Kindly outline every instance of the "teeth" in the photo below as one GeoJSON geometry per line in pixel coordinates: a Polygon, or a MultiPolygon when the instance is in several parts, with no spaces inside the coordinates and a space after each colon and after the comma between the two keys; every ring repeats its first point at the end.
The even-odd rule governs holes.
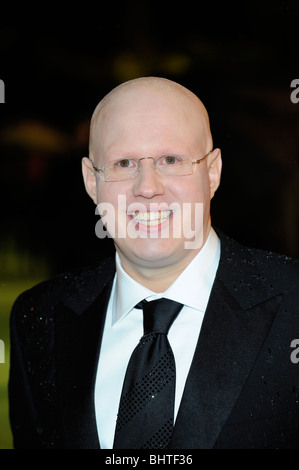
{"type": "Polygon", "coordinates": [[[139,223],[144,224],[151,226],[153,225],[157,225],[164,222],[166,220],[167,220],[171,213],[171,211],[167,210],[168,211],[146,212],[137,212],[131,213],[131,214],[135,221],[139,223]]]}

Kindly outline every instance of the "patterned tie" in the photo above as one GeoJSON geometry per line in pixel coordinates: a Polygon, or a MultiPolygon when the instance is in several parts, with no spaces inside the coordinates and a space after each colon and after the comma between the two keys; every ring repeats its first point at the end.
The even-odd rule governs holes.
{"type": "Polygon", "coordinates": [[[166,449],[170,442],[173,430],[174,416],[175,376],[175,363],[173,353],[167,337],[169,328],[181,309],[183,305],[174,301],[162,298],[149,302],[143,301],[135,307],[143,309],[144,334],[131,356],[127,369],[121,396],[114,440],[114,449],[166,449]]]}

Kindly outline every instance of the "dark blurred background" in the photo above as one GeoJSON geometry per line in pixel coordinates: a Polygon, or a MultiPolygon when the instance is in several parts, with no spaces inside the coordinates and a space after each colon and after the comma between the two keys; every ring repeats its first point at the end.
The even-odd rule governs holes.
{"type": "Polygon", "coordinates": [[[209,110],[215,145],[221,147],[224,164],[222,184],[213,202],[213,222],[224,231],[247,244],[286,253],[293,256],[298,255],[298,157],[299,105],[291,102],[291,81],[299,77],[298,45],[299,3],[293,0],[264,2],[214,3],[191,2],[175,3],[131,0],[120,4],[61,6],[54,11],[52,6],[43,5],[22,11],[18,7],[2,17],[0,30],[1,78],[5,83],[5,104],[0,104],[1,193],[2,209],[0,241],[7,253],[13,250],[32,255],[36,262],[46,262],[52,273],[93,261],[107,254],[111,244],[97,239],[94,233],[96,218],[92,201],[86,196],[81,177],[81,157],[87,154],[89,120],[94,108],[103,95],[120,82],[142,75],[157,75],[176,80],[198,94],[209,110]]]}
{"type": "Polygon", "coordinates": [[[10,448],[12,443],[8,419],[7,386],[9,363],[9,342],[8,319],[13,300],[21,291],[39,281],[56,273],[94,262],[112,252],[111,239],[99,240],[95,235],[96,214],[94,205],[85,192],[81,176],[81,159],[88,154],[88,131],[90,117],[99,100],[112,88],[122,82],[139,76],[156,75],[172,79],[189,88],[201,98],[209,111],[215,146],[222,148],[223,166],[222,184],[212,203],[213,223],[229,235],[246,244],[298,257],[298,210],[299,104],[291,101],[292,81],[299,78],[298,40],[299,0],[283,0],[239,2],[167,2],[129,0],[125,2],[62,3],[27,3],[1,6],[0,37],[0,78],[5,84],[5,103],[0,103],[0,339],[5,342],[5,363],[0,363],[0,448],[10,448]]]}

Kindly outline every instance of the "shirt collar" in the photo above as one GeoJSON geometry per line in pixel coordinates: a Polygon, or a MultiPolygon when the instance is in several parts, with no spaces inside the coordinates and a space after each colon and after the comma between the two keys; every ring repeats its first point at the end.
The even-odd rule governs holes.
{"type": "Polygon", "coordinates": [[[114,295],[112,309],[112,324],[113,324],[128,314],[134,307],[139,302],[144,299],[153,300],[162,296],[174,300],[197,310],[204,311],[206,307],[220,259],[220,241],[213,228],[212,228],[206,241],[201,250],[169,288],[163,293],[158,294],[153,292],[137,282],[126,273],[122,267],[120,259],[116,252],[116,274],[114,288],[114,295]]]}
{"type": "Polygon", "coordinates": [[[127,315],[134,307],[138,303],[142,300],[149,297],[154,294],[153,292],[137,282],[126,273],[122,267],[120,259],[118,254],[116,252],[116,275],[114,289],[114,296],[112,310],[112,324],[119,320],[123,317],[127,315]]]}
{"type": "Polygon", "coordinates": [[[164,296],[181,303],[187,306],[204,312],[206,308],[218,266],[220,257],[220,241],[216,233],[212,227],[204,245],[201,250],[169,288],[165,291],[164,296]]]}

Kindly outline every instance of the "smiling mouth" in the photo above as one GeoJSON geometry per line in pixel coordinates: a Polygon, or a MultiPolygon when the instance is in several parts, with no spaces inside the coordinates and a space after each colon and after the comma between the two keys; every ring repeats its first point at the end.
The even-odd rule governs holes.
{"type": "Polygon", "coordinates": [[[172,212],[171,210],[162,210],[160,211],[154,211],[142,212],[136,211],[129,214],[128,215],[132,217],[135,221],[136,222],[142,225],[150,226],[150,227],[159,225],[166,221],[171,216],[172,212]]]}

